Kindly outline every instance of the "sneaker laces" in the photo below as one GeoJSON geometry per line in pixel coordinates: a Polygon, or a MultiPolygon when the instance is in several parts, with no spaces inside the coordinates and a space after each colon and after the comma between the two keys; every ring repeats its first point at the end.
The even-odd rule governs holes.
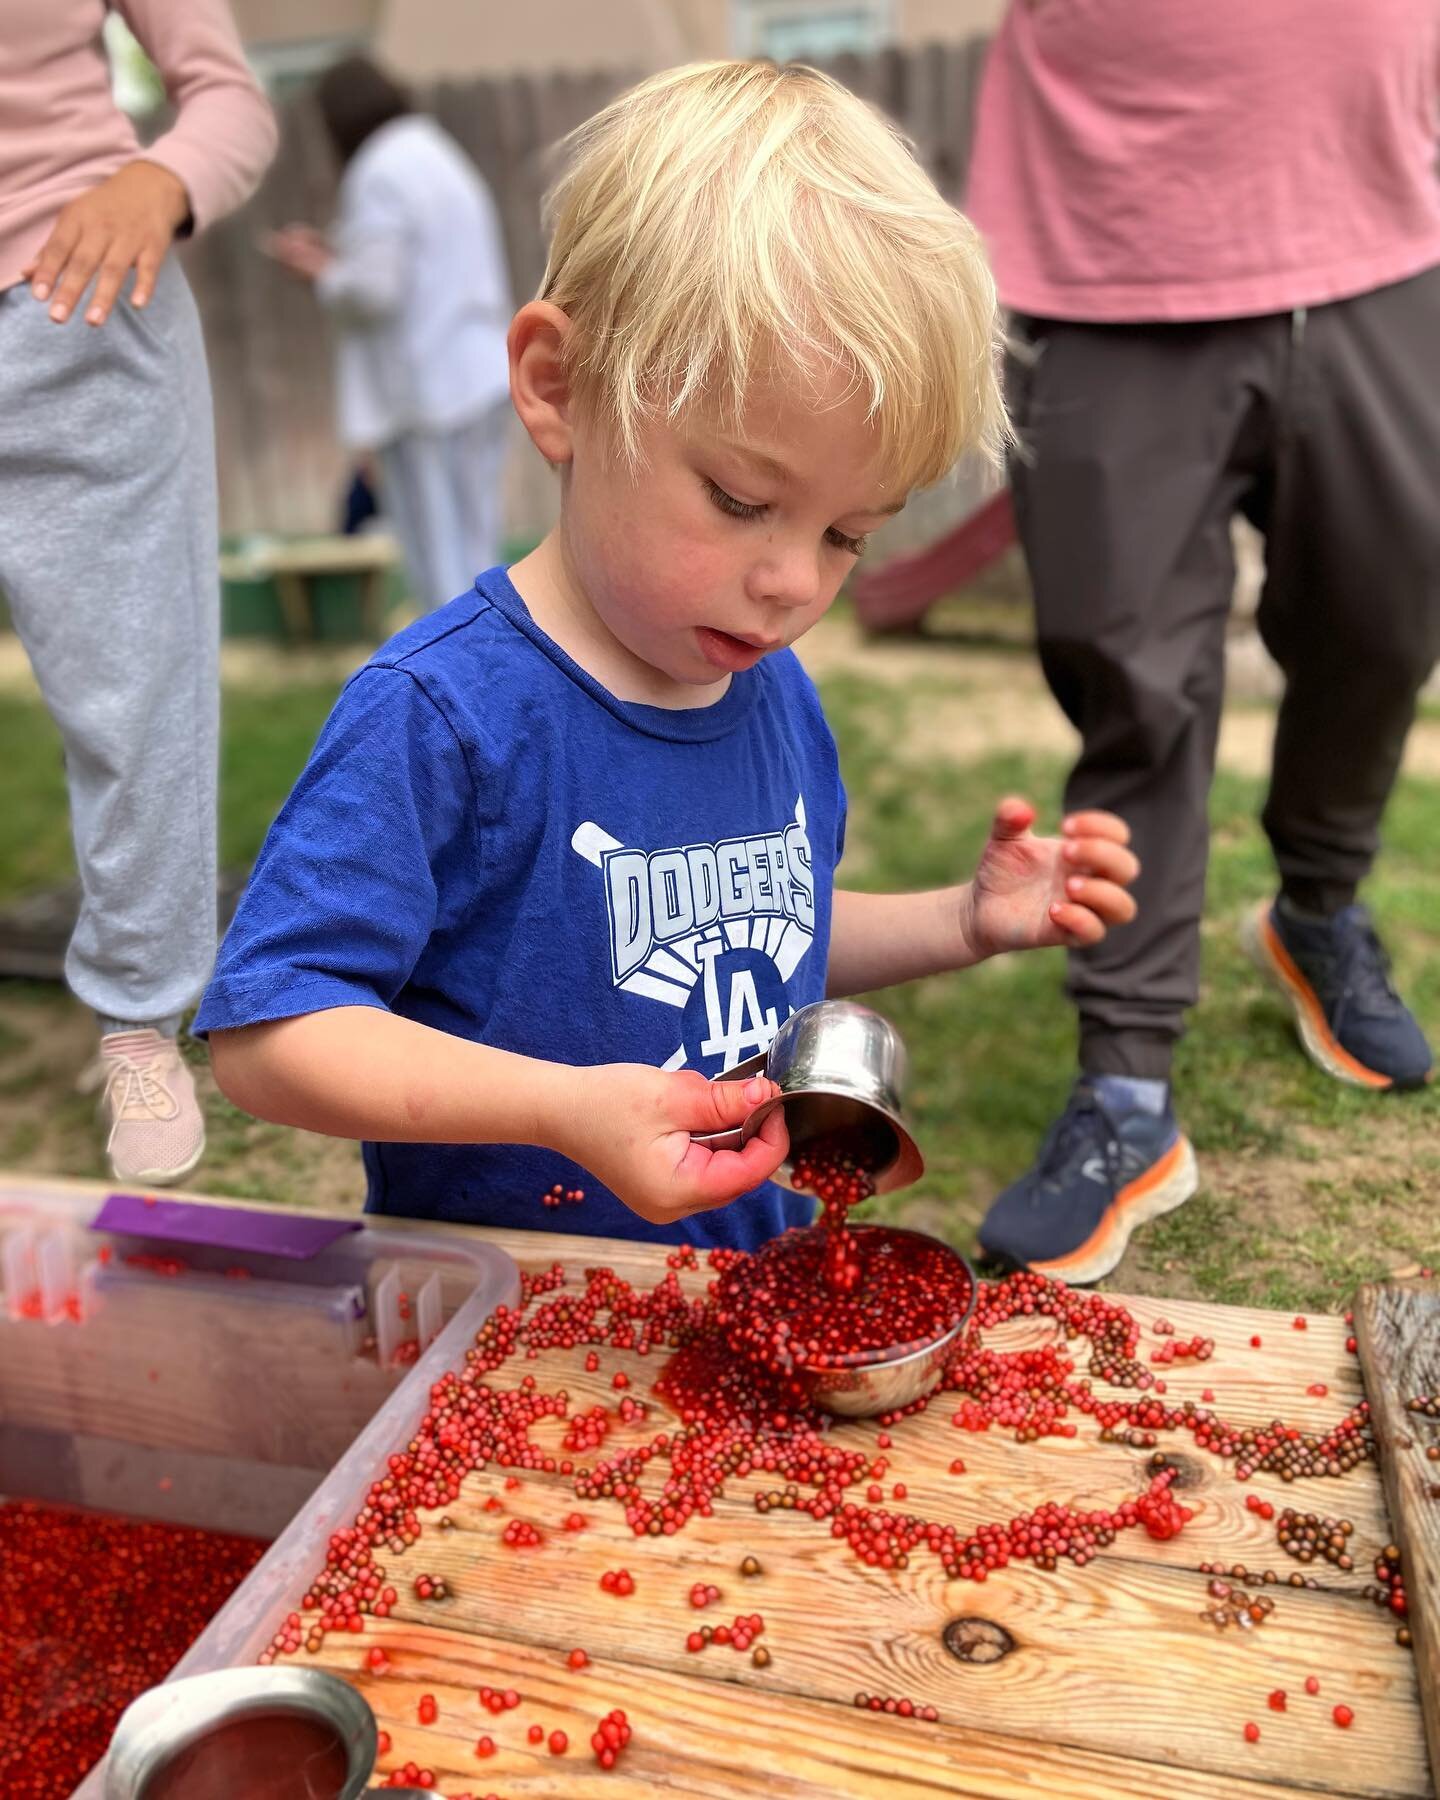
{"type": "Polygon", "coordinates": [[[106,1083],[105,1096],[116,1124],[126,1117],[135,1118],[139,1112],[157,1121],[167,1121],[176,1117],[179,1111],[179,1104],[167,1082],[155,1070],[155,1055],[153,1051],[132,1055],[123,1051],[107,1052],[107,1060],[112,1066],[106,1083]]]}
{"type": "Polygon", "coordinates": [[[1052,1126],[1041,1147],[1035,1166],[1035,1187],[1062,1187],[1071,1171],[1098,1152],[1103,1158],[1107,1176],[1112,1188],[1118,1186],[1121,1172],[1121,1147],[1119,1133],[1112,1117],[1093,1088],[1084,1083],[1076,1083],[1064,1111],[1052,1126]]]}
{"type": "Polygon", "coordinates": [[[1337,986],[1337,1026],[1348,1002],[1353,1001],[1361,1012],[1385,1013],[1403,1005],[1390,979],[1391,962],[1364,908],[1354,907],[1336,916],[1337,945],[1334,962],[1334,973],[1337,986]]]}

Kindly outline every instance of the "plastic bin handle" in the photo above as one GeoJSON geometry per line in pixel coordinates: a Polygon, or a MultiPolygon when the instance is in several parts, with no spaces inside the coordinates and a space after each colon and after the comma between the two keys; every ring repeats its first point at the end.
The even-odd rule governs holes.
{"type": "Polygon", "coordinates": [[[299,1261],[307,1260],[331,1246],[339,1237],[362,1229],[362,1221],[309,1218],[276,1210],[249,1209],[126,1194],[111,1194],[91,1221],[89,1229],[156,1240],[279,1256],[299,1261]]]}

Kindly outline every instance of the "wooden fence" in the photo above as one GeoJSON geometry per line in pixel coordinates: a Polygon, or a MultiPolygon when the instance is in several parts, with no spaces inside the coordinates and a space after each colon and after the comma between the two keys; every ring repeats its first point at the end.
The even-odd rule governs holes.
{"type": "MultiPolygon", "coordinates": [[[[330,346],[313,296],[258,251],[255,240],[269,229],[297,219],[323,225],[333,206],[335,169],[314,107],[302,99],[284,110],[279,154],[253,202],[186,250],[183,257],[204,318],[216,404],[222,526],[227,533],[324,531],[333,528],[345,476],[345,460],[333,436],[330,346]]],[[[421,96],[425,105],[467,150],[492,188],[501,211],[515,295],[534,292],[545,265],[539,203],[552,172],[550,152],[558,139],[620,91],[631,77],[611,72],[580,78],[562,74],[443,84],[421,96]]],[[[964,179],[985,40],[837,58],[825,66],[848,86],[884,109],[901,125],[946,196],[958,202],[964,179]]],[[[511,457],[507,496],[507,527],[513,537],[539,533],[552,506],[551,479],[537,457],[511,457]]]]}

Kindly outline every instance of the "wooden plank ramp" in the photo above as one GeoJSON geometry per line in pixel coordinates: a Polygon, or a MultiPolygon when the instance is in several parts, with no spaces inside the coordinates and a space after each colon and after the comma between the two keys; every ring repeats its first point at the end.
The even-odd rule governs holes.
{"type": "Polygon", "coordinates": [[[1440,1417],[1409,1407],[1410,1400],[1440,1400],[1440,1285],[1432,1281],[1365,1285],[1358,1294],[1354,1313],[1359,1352],[1369,1391],[1394,1542],[1400,1548],[1425,1729],[1432,1766],[1440,1784],[1440,1455],[1440,1417]]]}
{"type": "MultiPolygon", "coordinates": [[[[444,1529],[433,1515],[407,1555],[381,1557],[401,1599],[391,1615],[295,1660],[332,1668],[363,1690],[392,1741],[381,1774],[415,1760],[444,1795],[639,1800],[644,1796],[765,1796],[780,1800],[922,1800],[945,1794],[1063,1800],[1259,1800],[1301,1794],[1418,1799],[1432,1792],[1414,1657],[1395,1641],[1394,1622],[1359,1593],[1391,1528],[1377,1468],[1365,1463],[1340,1480],[1235,1480],[1233,1466],[1174,1434],[1161,1436],[1197,1515],[1179,1538],[1161,1543],[1131,1531],[1084,1568],[998,1570],[984,1584],[948,1579],[922,1551],[893,1574],[866,1567],[806,1513],[756,1513],[752,1497],[774,1479],[733,1480],[713,1511],[671,1537],[635,1538],[614,1503],[578,1501],[567,1479],[524,1471],[512,1488],[499,1468],[469,1477],[444,1529]],[[1292,1572],[1270,1525],[1245,1506],[1246,1494],[1352,1520],[1354,1571],[1311,1563],[1315,1589],[1270,1586],[1275,1612],[1249,1634],[1207,1625],[1205,1560],[1292,1572]],[[766,1668],[720,1645],[689,1654],[687,1632],[750,1611],[765,1616],[766,1668]],[[963,1662],[945,1646],[945,1627],[961,1617],[993,1622],[1012,1644],[996,1661],[963,1662]],[[616,1769],[601,1771],[588,1749],[591,1731],[617,1705],[627,1712],[635,1734],[616,1769]],[[902,1696],[939,1710],[937,1725],[856,1708],[856,1691],[902,1696]],[[537,1550],[506,1548],[500,1534],[511,1518],[533,1521],[546,1539],[537,1550]],[[480,1685],[520,1691],[522,1706],[494,1716],[478,1700],[480,1685]],[[449,1599],[422,1603],[412,1585],[420,1572],[445,1576],[449,1599]],[[629,1568],[637,1591],[623,1599],[599,1588],[602,1571],[629,1568]],[[563,1757],[527,1740],[531,1723],[569,1736],[563,1757]],[[719,1586],[723,1599],[701,1615],[688,1602],[696,1580],[719,1586]],[[421,1695],[436,1699],[436,1723],[419,1724],[421,1695]],[[382,1675],[365,1667],[372,1645],[388,1652],[382,1675]],[[1348,1731],[1331,1719],[1340,1702],[1355,1711],[1348,1731]],[[755,1579],[738,1572],[746,1554],[763,1564],[755,1579]],[[591,1660],[578,1672],[566,1660],[578,1646],[591,1660]],[[566,1532],[565,1514],[579,1510],[586,1528],[566,1532]],[[1266,1704],[1272,1690],[1286,1690],[1284,1712],[1266,1704]]],[[[891,1427],[885,1484],[906,1483],[906,1509],[963,1526],[1011,1517],[1048,1499],[1112,1506],[1147,1483],[1149,1452],[1101,1441],[1087,1421],[1076,1438],[1021,1446],[999,1432],[960,1432],[942,1402],[891,1427]]],[[[1360,1369],[1340,1320],[1195,1305],[1124,1298],[1155,1346],[1154,1320],[1216,1339],[1212,1361],[1165,1369],[1170,1404],[1214,1390],[1216,1409],[1239,1423],[1331,1426],[1361,1395],[1360,1369]]],[[[617,1401],[611,1378],[622,1369],[652,1409],[644,1425],[612,1424],[606,1455],[664,1429],[665,1408],[648,1390],[660,1360],[604,1348],[591,1374],[578,1353],[545,1352],[497,1372],[497,1383],[532,1374],[541,1390],[567,1389],[572,1412],[617,1401]]],[[[648,1288],[666,1271],[663,1249],[547,1234],[487,1232],[531,1272],[562,1262],[572,1287],[595,1265],[648,1288]]],[[[876,1453],[874,1421],[839,1425],[838,1442],[876,1453]]],[[[558,1455],[563,1424],[548,1420],[531,1435],[558,1455]]],[[[703,1292],[705,1270],[681,1278],[689,1291],[703,1292]]]]}

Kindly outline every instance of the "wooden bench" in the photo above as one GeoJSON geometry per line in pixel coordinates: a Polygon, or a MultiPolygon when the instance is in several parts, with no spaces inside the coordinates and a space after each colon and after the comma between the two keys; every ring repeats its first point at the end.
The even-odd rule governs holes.
{"type": "Polygon", "coordinates": [[[223,553],[220,559],[221,580],[239,582],[274,581],[288,637],[295,642],[311,641],[315,638],[314,581],[327,576],[353,576],[359,578],[362,627],[368,637],[377,642],[384,636],[385,582],[401,560],[396,539],[385,533],[348,535],[322,536],[266,543],[223,553]]]}

